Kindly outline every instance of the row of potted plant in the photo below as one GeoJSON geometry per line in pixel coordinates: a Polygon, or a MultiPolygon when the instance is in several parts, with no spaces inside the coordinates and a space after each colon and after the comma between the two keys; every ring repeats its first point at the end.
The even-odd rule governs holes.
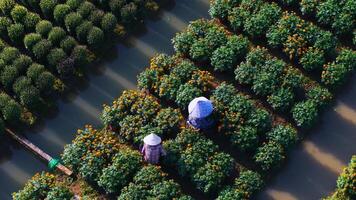
{"type": "MultiPolygon", "coordinates": [[[[349,69],[353,70],[354,66],[347,67],[340,64],[338,68],[334,68],[337,73],[333,76],[322,76],[322,74],[327,73],[329,60],[333,60],[337,55],[341,53],[337,48],[337,40],[331,32],[323,30],[317,26],[298,17],[295,13],[286,11],[282,13],[282,9],[277,4],[266,2],[262,0],[244,0],[240,2],[232,1],[223,1],[217,0],[212,3],[210,10],[211,16],[219,19],[233,30],[239,32],[243,32],[249,35],[253,38],[264,38],[268,45],[273,48],[282,50],[291,60],[297,62],[307,71],[311,73],[320,73],[321,82],[332,88],[339,86],[339,79],[345,80],[350,73],[349,69]]],[[[342,51],[351,51],[353,50],[345,49],[342,51]]],[[[352,53],[353,57],[356,56],[355,52],[352,53]]]]}
{"type": "Polygon", "coordinates": [[[356,33],[354,30],[355,26],[354,22],[356,15],[355,16],[356,11],[355,8],[356,6],[354,1],[350,0],[341,1],[333,0],[279,0],[284,4],[296,7],[300,10],[303,15],[308,16],[314,17],[319,23],[326,26],[334,31],[338,35],[347,35],[351,36],[351,35],[356,33]]]}
{"type": "Polygon", "coordinates": [[[290,113],[292,117],[299,126],[304,127],[309,127],[315,122],[318,115],[318,111],[323,107],[331,100],[332,96],[328,90],[314,81],[304,75],[297,69],[287,65],[284,61],[271,56],[265,48],[259,46],[255,47],[244,37],[240,35],[236,35],[224,29],[225,28],[215,21],[199,20],[191,22],[183,32],[177,34],[173,41],[176,51],[183,56],[188,57],[194,60],[191,54],[196,44],[204,40],[209,41],[210,35],[213,30],[220,30],[220,35],[216,34],[215,37],[222,37],[221,45],[214,46],[208,44],[218,44],[215,42],[208,42],[200,46],[200,48],[214,50],[205,52],[211,52],[201,67],[210,69],[219,72],[235,72],[235,78],[238,83],[248,87],[255,94],[263,98],[276,110],[283,113],[285,112],[290,113]],[[313,112],[306,112],[303,108],[309,104],[313,109],[313,112]],[[303,92],[301,95],[300,90],[303,92]]]}
{"type": "MultiPolygon", "coordinates": [[[[258,163],[258,157],[263,158],[263,156],[258,156],[257,149],[261,144],[265,145],[265,149],[274,145],[263,144],[263,141],[269,142],[265,139],[267,133],[271,132],[271,138],[279,138],[273,135],[282,135],[286,141],[290,140],[290,144],[296,143],[297,137],[296,131],[288,125],[279,124],[281,125],[274,124],[272,131],[272,115],[264,108],[259,106],[245,95],[237,91],[234,86],[223,83],[219,84],[217,80],[208,72],[199,70],[191,61],[177,56],[169,56],[162,54],[152,58],[150,67],[140,74],[138,78],[139,84],[139,88],[147,90],[166,101],[172,102],[180,106],[180,96],[186,97],[188,101],[180,108],[184,112],[190,100],[198,96],[204,95],[210,98],[214,103],[216,119],[218,121],[219,131],[230,139],[232,145],[236,146],[239,150],[252,153],[251,159],[258,163]],[[177,79],[179,84],[165,84],[165,79],[177,79]],[[171,95],[161,96],[163,90],[176,95],[171,95]],[[203,79],[195,74],[205,74],[208,78],[203,79]],[[196,81],[205,87],[195,85],[196,81]],[[177,73],[183,70],[185,73],[177,73]],[[179,74],[183,76],[179,78],[179,74]]],[[[276,153],[280,156],[275,163],[276,165],[270,166],[262,160],[259,164],[267,171],[279,165],[279,162],[283,160],[284,156],[284,146],[278,146],[276,153]]],[[[264,149],[262,147],[259,151],[263,154],[264,149]]]]}
{"type": "Polygon", "coordinates": [[[101,187],[107,193],[118,197],[118,199],[126,199],[130,197],[144,196],[153,196],[158,195],[163,199],[167,199],[184,197],[178,184],[167,178],[167,174],[163,173],[159,167],[144,164],[140,152],[131,148],[118,139],[116,134],[105,129],[97,130],[90,126],[86,126],[84,130],[79,130],[73,142],[65,147],[62,157],[63,162],[73,170],[77,174],[89,182],[101,187]]]}

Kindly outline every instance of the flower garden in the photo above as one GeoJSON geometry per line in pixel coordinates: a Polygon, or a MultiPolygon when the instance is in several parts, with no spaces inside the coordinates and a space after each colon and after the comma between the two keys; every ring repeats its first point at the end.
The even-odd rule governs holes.
{"type": "MultiPolygon", "coordinates": [[[[352,11],[354,0],[334,5],[330,0],[312,1],[284,1],[278,2],[300,8],[303,14],[314,17],[333,31],[328,31],[299,17],[296,13],[283,10],[280,4],[259,0],[212,0],[210,10],[211,20],[201,19],[192,22],[171,40],[175,51],[173,55],[159,54],[152,58],[149,65],[137,78],[138,90],[126,90],[109,105],[104,105],[100,118],[104,126],[97,129],[89,125],[78,131],[72,143],[65,146],[61,161],[76,174],[75,178],[66,179],[58,175],[44,174],[34,176],[23,189],[13,195],[13,199],[70,199],[73,195],[123,199],[217,199],[221,200],[252,199],[278,171],[288,156],[289,151],[318,120],[324,109],[333,101],[337,89],[345,83],[355,68],[356,52],[340,43],[340,36],[351,34],[353,24],[342,24],[347,17],[355,18],[352,11]],[[196,96],[204,96],[213,101],[216,128],[208,131],[198,131],[186,126],[187,105],[196,96]],[[160,136],[167,154],[157,167],[144,162],[138,150],[143,138],[152,132],[160,136]],[[331,17],[324,11],[330,8],[343,11],[331,17]]],[[[0,109],[6,124],[11,118],[30,124],[37,114],[36,107],[42,105],[47,96],[43,76],[51,80],[53,92],[60,92],[68,76],[80,74],[86,63],[93,62],[93,56],[104,40],[113,35],[120,35],[126,26],[144,15],[146,10],[157,10],[155,2],[129,3],[123,6],[119,0],[112,0],[108,2],[69,0],[62,4],[53,0],[42,0],[38,5],[29,0],[22,1],[22,6],[7,0],[0,7],[4,15],[0,21],[15,29],[23,29],[23,32],[6,30],[1,56],[4,66],[2,75],[11,74],[8,66],[15,66],[17,59],[27,60],[27,64],[16,71],[17,76],[6,82],[6,78],[0,77],[4,87],[0,109]],[[38,23],[21,24],[17,22],[21,16],[26,19],[38,17],[38,23]],[[38,88],[31,91],[31,95],[25,96],[28,87],[38,88]],[[17,54],[16,59],[9,59],[5,54],[13,55],[13,51],[17,54]],[[17,36],[10,33],[22,33],[17,36]],[[21,52],[29,52],[27,56],[21,52]],[[49,54],[44,56],[40,52],[49,54]]],[[[337,191],[331,198],[342,195],[351,199],[355,196],[354,157],[350,164],[337,181],[337,191]]]]}

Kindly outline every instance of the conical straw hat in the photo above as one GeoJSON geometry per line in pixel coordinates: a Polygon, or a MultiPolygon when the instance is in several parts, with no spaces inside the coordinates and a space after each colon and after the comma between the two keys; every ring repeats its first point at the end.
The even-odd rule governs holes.
{"type": "Polygon", "coordinates": [[[189,103],[188,107],[188,111],[190,116],[196,118],[203,118],[209,116],[213,111],[213,107],[212,102],[208,99],[204,97],[199,97],[194,99],[189,103]]]}
{"type": "Polygon", "coordinates": [[[153,146],[157,145],[161,143],[161,138],[155,134],[153,133],[150,134],[146,136],[145,136],[143,140],[145,144],[153,146]]]}

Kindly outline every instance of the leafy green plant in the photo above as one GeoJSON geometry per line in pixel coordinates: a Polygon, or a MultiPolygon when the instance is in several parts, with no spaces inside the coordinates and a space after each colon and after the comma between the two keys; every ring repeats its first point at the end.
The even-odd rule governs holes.
{"type": "Polygon", "coordinates": [[[43,36],[41,37],[47,37],[51,30],[52,30],[53,26],[51,22],[46,20],[41,20],[36,26],[36,33],[40,34],[41,35],[43,36]]]}
{"type": "Polygon", "coordinates": [[[269,141],[273,141],[279,144],[286,150],[292,149],[290,148],[294,145],[295,145],[298,139],[297,130],[292,127],[288,125],[287,126],[281,125],[279,125],[275,127],[269,132],[266,133],[267,137],[266,137],[269,141]]]}
{"type": "Polygon", "coordinates": [[[71,9],[69,5],[63,4],[60,4],[56,5],[53,12],[53,16],[55,21],[60,24],[64,24],[65,18],[71,11],[71,9]]]}
{"type": "Polygon", "coordinates": [[[260,147],[258,148],[256,153],[254,157],[255,162],[260,166],[262,170],[267,171],[275,169],[280,166],[281,163],[284,159],[285,158],[283,149],[281,145],[273,141],[269,141],[269,142],[264,144],[260,147]]]}
{"type": "Polygon", "coordinates": [[[296,104],[295,105],[292,109],[292,112],[293,118],[298,126],[305,128],[309,128],[310,127],[316,122],[318,115],[318,111],[317,106],[314,101],[310,100],[308,100],[306,101],[300,102],[296,104]]]}

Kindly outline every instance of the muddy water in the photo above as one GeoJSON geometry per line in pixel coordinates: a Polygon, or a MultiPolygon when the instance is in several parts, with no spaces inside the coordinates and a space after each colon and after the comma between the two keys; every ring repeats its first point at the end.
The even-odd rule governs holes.
{"type": "Polygon", "coordinates": [[[352,79],[338,96],[334,106],[326,111],[323,115],[319,125],[314,130],[310,131],[309,136],[291,152],[287,165],[283,168],[272,182],[270,182],[266,190],[257,197],[262,200],[269,199],[294,200],[298,199],[305,200],[315,200],[327,195],[335,188],[337,176],[341,173],[343,167],[347,165],[350,160],[352,155],[356,153],[356,74],[352,79]]]}
{"type": "MultiPolygon", "coordinates": [[[[98,117],[102,108],[102,103],[110,103],[115,97],[119,96],[124,89],[132,89],[136,88],[136,77],[149,62],[149,58],[155,54],[160,52],[173,53],[173,50],[170,39],[174,36],[176,32],[180,31],[192,20],[204,17],[208,17],[208,9],[209,5],[208,0],[178,0],[171,5],[156,19],[148,20],[146,24],[146,29],[136,36],[128,38],[124,44],[119,44],[110,52],[108,58],[102,63],[95,66],[96,70],[90,75],[87,83],[82,86],[80,91],[69,95],[66,99],[59,102],[59,113],[52,119],[46,120],[43,126],[25,134],[30,140],[51,155],[58,156],[63,151],[63,147],[66,143],[70,143],[76,130],[87,124],[100,125],[98,117]]],[[[39,160],[33,155],[17,145],[4,136],[0,141],[0,199],[5,200],[10,199],[10,194],[22,187],[26,180],[31,177],[35,173],[46,169],[46,163],[39,160]]]]}

